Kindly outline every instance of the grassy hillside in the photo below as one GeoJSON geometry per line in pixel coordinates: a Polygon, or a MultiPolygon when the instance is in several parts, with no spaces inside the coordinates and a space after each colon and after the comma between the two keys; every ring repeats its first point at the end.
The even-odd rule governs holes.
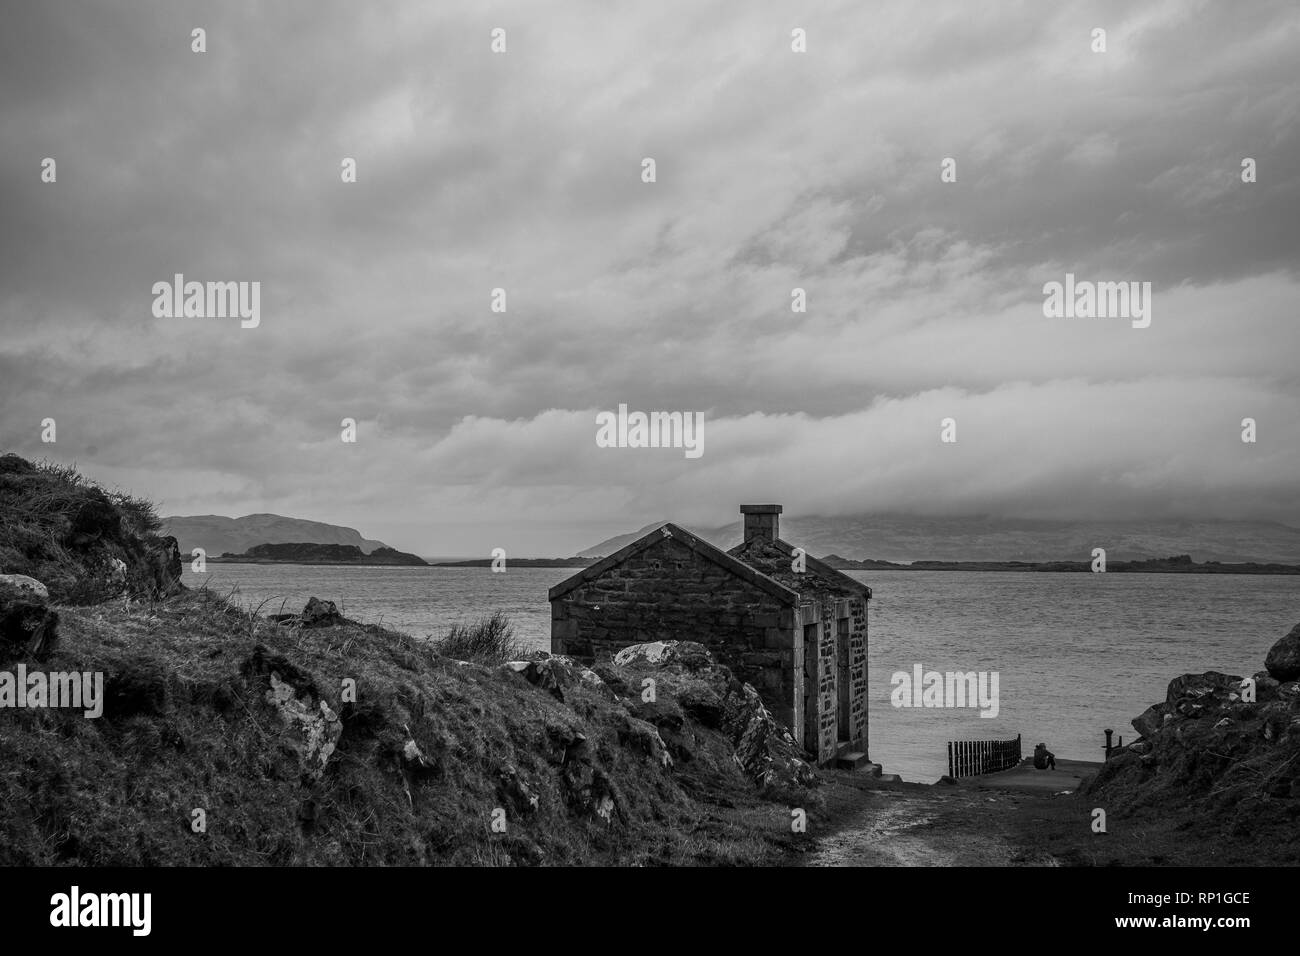
{"type": "MultiPolygon", "coordinates": [[[[609,684],[585,683],[577,673],[557,696],[506,667],[459,662],[403,635],[346,622],[323,628],[285,627],[236,609],[204,590],[156,603],[62,609],[62,642],[50,669],[105,672],[106,708],[99,720],[51,709],[0,711],[0,865],[73,863],[99,865],[388,864],[696,864],[773,862],[793,845],[788,805],[764,797],[735,759],[736,742],[724,726],[725,700],[684,669],[607,667],[606,673],[638,689],[645,674],[656,673],[663,690],[653,708],[636,697],[615,700],[609,684]],[[344,679],[356,680],[356,703],[343,701],[344,679]],[[193,833],[194,809],[206,814],[206,833],[193,833]],[[495,811],[505,821],[505,832],[492,832],[495,811]]],[[[816,797],[795,797],[812,809],[816,797]]]]}
{"type": "Polygon", "coordinates": [[[140,595],[172,593],[179,588],[180,562],[174,539],[158,536],[159,521],[151,503],[118,491],[107,490],[70,468],[47,462],[32,463],[12,454],[0,456],[0,573],[18,573],[36,578],[48,588],[51,598],[61,603],[90,603],[126,591],[140,595]]]}
{"type": "MultiPolygon", "coordinates": [[[[498,616],[479,634],[458,631],[442,649],[391,631],[342,619],[326,603],[312,602],[313,614],[272,619],[238,608],[211,592],[158,587],[154,514],[146,503],[100,489],[69,470],[0,458],[0,573],[26,573],[50,585],[53,600],[40,619],[60,632],[37,661],[22,641],[0,642],[0,667],[103,674],[103,714],[87,718],[81,709],[0,707],[0,865],[753,864],[781,861],[807,838],[791,834],[791,805],[818,815],[816,782],[786,733],[770,719],[753,690],[711,660],[700,645],[682,644],[661,656],[588,670],[558,657],[509,662],[508,630],[498,616]],[[127,564],[130,586],[108,583],[113,558],[127,564]]],[[[0,613],[22,607],[34,597],[0,594],[0,613]]]]}

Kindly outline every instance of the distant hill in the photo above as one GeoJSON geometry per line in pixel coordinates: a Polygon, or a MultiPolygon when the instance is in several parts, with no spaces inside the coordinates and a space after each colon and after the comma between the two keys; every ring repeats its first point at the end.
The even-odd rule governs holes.
{"type": "Polygon", "coordinates": [[[364,538],[355,529],[314,521],[263,513],[234,518],[216,515],[163,517],[163,533],[176,536],[181,553],[188,559],[193,548],[202,548],[210,558],[226,553],[242,553],[259,544],[306,543],[349,545],[357,547],[366,554],[387,546],[384,542],[364,538]]]}
{"type": "Polygon", "coordinates": [[[387,548],[379,548],[367,554],[355,545],[323,544],[296,542],[257,545],[241,553],[227,553],[222,556],[208,558],[208,562],[328,564],[427,566],[427,562],[417,556],[387,548]]]}
{"type": "MultiPolygon", "coordinates": [[[[1036,562],[1088,560],[1094,547],[1106,548],[1108,560],[1144,560],[1189,553],[1195,561],[1300,563],[1300,529],[1278,523],[1259,521],[1177,521],[1089,522],[1044,521],[973,517],[944,518],[885,515],[863,515],[839,517],[803,517],[786,515],[781,516],[781,537],[815,555],[835,554],[850,559],[898,562],[931,561],[1021,561],[1036,562]]],[[[738,520],[717,528],[683,526],[718,547],[729,548],[741,542],[744,525],[738,520]]],[[[579,552],[580,557],[607,556],[663,522],[655,522],[636,532],[614,537],[579,552]]]]}

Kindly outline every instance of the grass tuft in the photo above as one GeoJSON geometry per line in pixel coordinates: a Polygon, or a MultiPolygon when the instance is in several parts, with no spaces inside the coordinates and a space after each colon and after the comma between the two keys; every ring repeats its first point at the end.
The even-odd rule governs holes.
{"type": "Polygon", "coordinates": [[[438,643],[438,651],[445,656],[487,665],[495,665],[524,657],[527,651],[523,644],[516,639],[513,625],[505,614],[498,610],[471,623],[455,623],[449,630],[447,635],[438,643]]]}

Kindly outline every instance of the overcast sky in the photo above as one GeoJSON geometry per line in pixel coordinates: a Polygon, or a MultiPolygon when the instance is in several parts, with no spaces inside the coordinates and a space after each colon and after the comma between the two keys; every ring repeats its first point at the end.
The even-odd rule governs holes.
{"type": "Polygon", "coordinates": [[[158,500],[164,514],[272,512],[339,523],[419,554],[565,554],[660,518],[708,528],[733,519],[739,501],[782,501],[788,514],[982,513],[1051,518],[1267,518],[1300,525],[1300,285],[1300,8],[1294,3],[703,3],[21,3],[8,7],[0,41],[0,448],[77,463],[89,475],[158,500]],[[261,281],[261,326],[244,330],[236,318],[154,318],[152,286],[180,271],[187,279],[261,281]],[[1152,282],[1151,327],[1121,319],[1044,318],[1042,286],[1071,272],[1082,279],[1152,282]],[[595,414],[618,407],[704,413],[704,455],[690,460],[678,449],[597,448],[595,414]],[[489,310],[492,288],[507,289],[507,313],[489,310]],[[358,420],[357,443],[340,441],[342,418],[358,420]],[[791,313],[793,287],[807,290],[808,313],[791,313]],[[192,28],[207,29],[207,53],[191,53],[192,28]],[[342,158],[357,159],[358,182],[341,182],[342,158]],[[1258,443],[1240,441],[1244,417],[1258,421],[1258,443]],[[939,441],[944,417],[957,420],[957,443],[939,441]],[[490,51],[492,28],[506,29],[507,53],[490,51]],[[57,420],[57,443],[39,441],[45,417],[57,420]],[[943,158],[956,159],[957,182],[939,181],[943,158]],[[1256,160],[1258,182],[1241,182],[1242,158],[1256,160]],[[791,51],[792,29],[807,30],[807,53],[791,51]],[[43,158],[56,158],[57,182],[41,182],[43,158]],[[657,182],[642,183],[642,158],[656,159],[657,182]],[[1092,52],[1095,27],[1106,29],[1106,53],[1092,52]]]}

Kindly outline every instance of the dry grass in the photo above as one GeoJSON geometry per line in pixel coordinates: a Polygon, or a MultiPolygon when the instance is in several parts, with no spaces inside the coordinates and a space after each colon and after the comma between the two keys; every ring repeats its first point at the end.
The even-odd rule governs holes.
{"type": "Polygon", "coordinates": [[[516,639],[512,623],[502,612],[497,611],[470,624],[460,623],[453,624],[446,635],[437,645],[441,655],[455,659],[490,665],[520,659],[526,655],[527,648],[516,639]]]}

